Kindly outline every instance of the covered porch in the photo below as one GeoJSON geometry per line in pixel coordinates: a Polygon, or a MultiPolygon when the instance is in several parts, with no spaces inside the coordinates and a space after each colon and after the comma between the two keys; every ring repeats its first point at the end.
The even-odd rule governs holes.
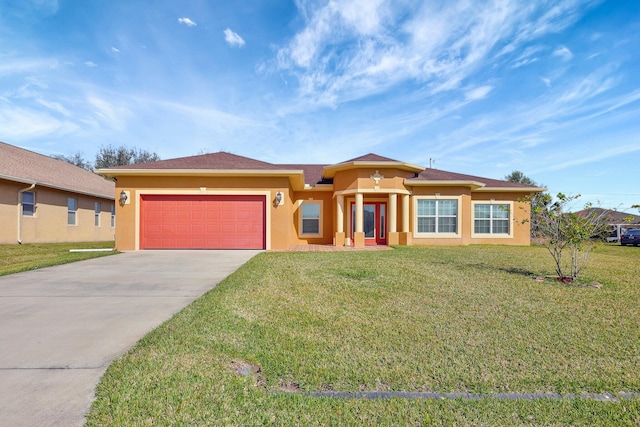
{"type": "Polygon", "coordinates": [[[410,244],[410,195],[406,188],[381,192],[362,191],[358,190],[334,193],[335,219],[335,233],[333,242],[336,247],[351,247],[358,248],[372,246],[405,245],[410,244]]]}

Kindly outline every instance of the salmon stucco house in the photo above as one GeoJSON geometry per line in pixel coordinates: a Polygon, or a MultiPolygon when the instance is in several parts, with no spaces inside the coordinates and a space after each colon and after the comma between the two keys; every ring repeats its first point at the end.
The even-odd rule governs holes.
{"type": "Polygon", "coordinates": [[[94,241],[109,241],[114,239],[115,227],[115,212],[114,183],[100,176],[68,163],[11,145],[0,142],[0,244],[94,241]]]}
{"type": "Polygon", "coordinates": [[[529,224],[522,221],[529,216],[529,204],[521,199],[542,189],[509,182],[432,169],[372,154],[330,165],[310,164],[273,164],[224,152],[210,154],[97,170],[96,172],[116,179],[117,214],[116,245],[118,250],[181,248],[286,250],[294,245],[314,244],[361,247],[367,245],[453,245],[488,244],[528,245],[530,241],[529,224]]]}

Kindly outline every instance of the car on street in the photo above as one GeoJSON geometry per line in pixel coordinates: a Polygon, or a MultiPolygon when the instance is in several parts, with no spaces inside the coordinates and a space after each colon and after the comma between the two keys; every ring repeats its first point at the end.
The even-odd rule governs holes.
{"type": "Polygon", "coordinates": [[[620,244],[624,246],[627,245],[631,245],[638,246],[640,243],[640,229],[629,229],[631,230],[627,230],[623,235],[622,233],[620,240],[620,244]]]}

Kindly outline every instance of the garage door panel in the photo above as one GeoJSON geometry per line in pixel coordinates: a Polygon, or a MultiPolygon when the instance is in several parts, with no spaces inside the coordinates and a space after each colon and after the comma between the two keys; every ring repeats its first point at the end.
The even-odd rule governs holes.
{"type": "Polygon", "coordinates": [[[142,195],[141,200],[140,231],[141,235],[140,244],[141,249],[173,248],[178,249],[196,248],[209,249],[265,249],[265,196],[222,196],[200,195],[142,195]]]}

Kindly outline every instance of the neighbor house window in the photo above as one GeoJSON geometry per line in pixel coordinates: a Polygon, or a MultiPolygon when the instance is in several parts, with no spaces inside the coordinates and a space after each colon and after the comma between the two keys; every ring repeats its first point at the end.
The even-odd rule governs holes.
{"type": "Polygon", "coordinates": [[[68,225],[76,225],[77,223],[77,199],[73,198],[68,198],[68,225]]]}
{"type": "Polygon", "coordinates": [[[94,223],[96,227],[100,226],[100,219],[101,203],[99,202],[94,202],[94,223]]]}
{"type": "Polygon", "coordinates": [[[22,192],[22,215],[27,216],[35,216],[35,192],[22,192]]]}
{"type": "Polygon", "coordinates": [[[115,205],[113,204],[112,203],[110,207],[111,217],[111,226],[112,228],[115,227],[115,205]]]}
{"type": "Polygon", "coordinates": [[[459,201],[456,199],[418,199],[416,206],[416,234],[429,234],[433,235],[446,234],[458,234],[458,209],[459,201]]]}
{"type": "Polygon", "coordinates": [[[300,236],[309,236],[320,237],[322,228],[322,201],[303,201],[301,206],[300,223],[300,236]]]}
{"type": "Polygon", "coordinates": [[[498,235],[507,236],[511,234],[510,219],[511,205],[508,203],[497,203],[475,202],[473,203],[474,226],[473,233],[481,235],[498,235]]]}

